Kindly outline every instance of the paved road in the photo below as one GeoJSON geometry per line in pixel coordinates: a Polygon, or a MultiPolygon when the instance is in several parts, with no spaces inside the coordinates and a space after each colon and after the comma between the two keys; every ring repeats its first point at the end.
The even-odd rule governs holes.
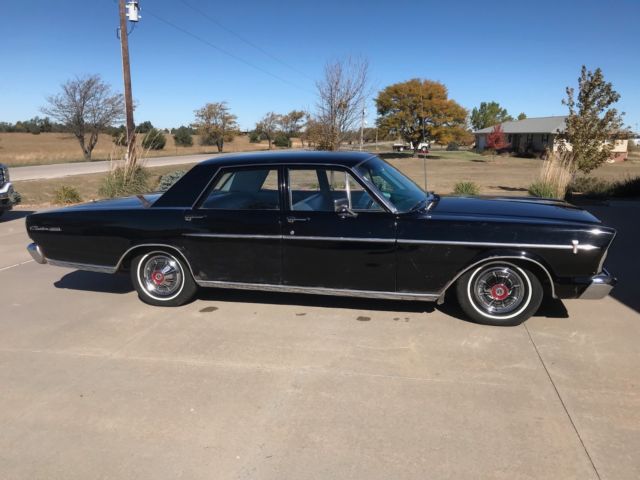
{"type": "MultiPolygon", "coordinates": [[[[105,172],[109,170],[111,165],[110,161],[96,161],[92,162],[78,162],[35,166],[19,167],[14,167],[10,169],[11,177],[12,181],[16,181],[57,178],[74,175],[88,174],[105,172]]],[[[174,156],[150,158],[145,160],[147,166],[152,167],[189,164],[201,161],[210,158],[215,155],[209,154],[200,154],[198,155],[174,156]]]]}
{"type": "MultiPolygon", "coordinates": [[[[126,277],[73,271],[29,262],[23,247],[27,241],[19,214],[13,213],[15,219],[0,223],[0,479],[109,479],[368,479],[634,479],[640,477],[640,315],[631,303],[610,297],[601,301],[569,301],[552,304],[525,325],[513,328],[485,327],[462,321],[456,308],[435,309],[430,304],[220,291],[205,292],[192,304],[174,309],[151,308],[139,302],[126,277]]],[[[638,257],[611,251],[611,260],[638,264],[638,257]]],[[[635,211],[616,212],[613,219],[626,218],[635,211]]],[[[624,278],[625,284],[637,289],[637,281],[624,278]]]]}

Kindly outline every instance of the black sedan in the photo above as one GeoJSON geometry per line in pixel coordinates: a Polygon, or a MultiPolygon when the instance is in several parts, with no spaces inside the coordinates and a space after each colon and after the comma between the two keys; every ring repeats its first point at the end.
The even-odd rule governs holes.
{"type": "Polygon", "coordinates": [[[607,295],[616,281],[602,266],[616,232],[585,211],[561,201],[527,198],[476,198],[448,197],[427,193],[391,165],[368,153],[289,152],[268,154],[244,154],[215,158],[196,165],[165,193],[95,202],[27,216],[26,226],[33,243],[27,247],[37,262],[99,272],[128,272],[142,301],[154,305],[178,306],[193,299],[199,286],[442,302],[448,289],[455,289],[460,306],[472,320],[488,324],[515,325],[535,314],[544,296],[556,298],[601,298],[607,295]]]}

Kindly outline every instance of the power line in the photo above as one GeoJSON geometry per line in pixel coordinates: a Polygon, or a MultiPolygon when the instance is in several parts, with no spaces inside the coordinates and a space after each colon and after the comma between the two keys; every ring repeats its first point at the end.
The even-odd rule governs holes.
{"type": "Polygon", "coordinates": [[[248,66],[282,82],[308,93],[313,93],[308,90],[296,84],[246,60],[241,57],[214,44],[200,36],[185,29],[163,18],[146,8],[144,9],[145,13],[155,18],[161,22],[183,33],[216,50],[221,53],[230,57],[248,66]]]}
{"type": "Polygon", "coordinates": [[[226,26],[199,8],[192,5],[184,0],[179,1],[203,17],[220,28],[233,35],[248,45],[259,51],[263,54],[275,61],[304,77],[312,81],[315,80],[305,73],[288,63],[267,51],[263,48],[256,44],[239,33],[226,26]]]}

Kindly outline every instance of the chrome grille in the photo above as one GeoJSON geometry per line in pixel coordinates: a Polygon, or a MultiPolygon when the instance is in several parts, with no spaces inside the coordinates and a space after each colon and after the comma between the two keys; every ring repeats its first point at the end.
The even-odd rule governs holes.
{"type": "Polygon", "coordinates": [[[0,166],[0,186],[4,184],[8,179],[8,174],[6,167],[0,166]]]}

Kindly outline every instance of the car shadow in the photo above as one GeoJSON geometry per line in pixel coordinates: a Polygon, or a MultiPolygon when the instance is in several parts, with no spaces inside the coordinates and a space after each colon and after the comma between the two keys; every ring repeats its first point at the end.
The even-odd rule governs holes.
{"type": "Polygon", "coordinates": [[[23,218],[35,212],[31,210],[9,210],[0,216],[0,222],[7,221],[15,220],[23,218]]]}
{"type": "Polygon", "coordinates": [[[619,281],[609,295],[635,311],[640,313],[640,298],[637,277],[640,266],[640,257],[637,253],[637,240],[640,236],[640,224],[637,220],[640,216],[640,201],[636,200],[629,201],[591,202],[575,202],[602,220],[603,224],[615,228],[618,232],[608,253],[605,266],[619,281]]]}
{"type": "MultiPolygon", "coordinates": [[[[448,292],[442,305],[431,302],[362,298],[307,294],[211,288],[201,288],[194,300],[198,299],[207,302],[219,301],[252,304],[286,305],[304,307],[338,308],[354,310],[364,310],[395,313],[432,313],[437,310],[449,316],[465,322],[469,321],[456,302],[455,294],[448,292]]],[[[128,275],[100,273],[77,270],[66,274],[54,284],[55,288],[115,294],[126,294],[134,290],[128,275]]],[[[543,303],[536,315],[553,318],[568,318],[568,312],[560,300],[551,300],[543,303]]]]}
{"type": "Polygon", "coordinates": [[[340,308],[347,309],[415,313],[432,313],[436,309],[434,303],[429,302],[390,300],[321,295],[297,293],[267,292],[248,290],[220,289],[215,288],[202,288],[198,294],[198,299],[205,301],[216,301],[237,302],[253,304],[290,305],[305,307],[340,308]]]}
{"type": "Polygon", "coordinates": [[[125,294],[134,290],[128,275],[100,273],[78,270],[66,274],[59,280],[53,283],[56,288],[84,291],[89,291],[116,294],[125,294]]]}

